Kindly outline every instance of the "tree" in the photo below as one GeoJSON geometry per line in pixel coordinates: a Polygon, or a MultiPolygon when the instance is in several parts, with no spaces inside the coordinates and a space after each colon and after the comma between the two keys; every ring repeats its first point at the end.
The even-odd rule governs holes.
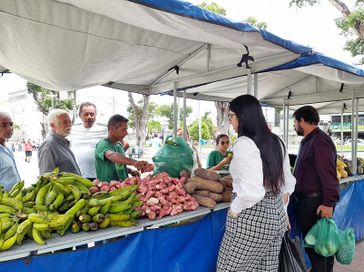
{"type": "Polygon", "coordinates": [[[229,126],[229,121],[228,117],[229,109],[229,102],[215,101],[215,105],[217,112],[217,134],[228,134],[229,126]]]}
{"type": "MultiPolygon", "coordinates": [[[[364,0],[357,0],[355,6],[354,10],[350,10],[346,4],[342,1],[338,0],[328,0],[343,16],[337,19],[336,20],[336,24],[342,32],[341,34],[345,36],[348,40],[346,41],[345,50],[350,51],[353,57],[360,56],[361,58],[358,64],[364,64],[364,0]]],[[[306,5],[315,5],[321,2],[318,0],[290,0],[290,6],[296,6],[300,8],[306,5]]]]}
{"type": "Polygon", "coordinates": [[[255,17],[251,17],[251,16],[247,18],[246,21],[250,24],[260,29],[264,29],[264,31],[267,27],[267,23],[265,22],[259,22],[255,17]]]}
{"type": "MultiPolygon", "coordinates": [[[[148,113],[147,128],[147,134],[146,136],[151,134],[157,132],[161,131],[162,127],[160,122],[158,121],[153,120],[156,114],[156,109],[158,105],[157,104],[153,102],[149,102],[148,109],[149,115],[148,113]]],[[[134,128],[135,128],[135,112],[131,104],[130,103],[127,109],[129,121],[128,123],[129,127],[134,128]]],[[[143,106],[144,102],[141,98],[137,103],[135,110],[139,120],[141,119],[144,105],[143,106]]]]}
{"type": "MultiPolygon", "coordinates": [[[[131,128],[135,128],[135,116],[133,108],[131,104],[130,103],[127,109],[129,122],[128,121],[128,126],[131,128]]],[[[158,106],[157,104],[153,102],[149,102],[148,109],[149,113],[148,115],[148,119],[147,123],[148,123],[155,117],[156,113],[156,109],[158,106]]],[[[143,110],[143,106],[144,102],[143,99],[139,99],[136,106],[136,112],[139,118],[141,118],[143,110]]]]}
{"type": "Polygon", "coordinates": [[[51,108],[56,108],[63,109],[68,111],[72,111],[75,107],[74,101],[69,97],[69,99],[60,99],[59,92],[52,90],[47,89],[27,81],[27,92],[32,95],[35,102],[37,106],[39,111],[43,114],[43,120],[44,121],[40,122],[42,128],[41,133],[43,140],[45,139],[48,129],[48,127],[45,120],[45,116],[47,116],[51,108]]]}
{"type": "MultiPolygon", "coordinates": [[[[190,139],[194,141],[198,141],[199,139],[199,126],[198,121],[194,121],[189,128],[190,139]]],[[[207,140],[212,138],[212,136],[209,132],[207,124],[205,122],[201,122],[201,135],[202,139],[206,139],[207,140]]]]}
{"type": "Polygon", "coordinates": [[[150,135],[161,131],[162,130],[162,126],[160,122],[159,121],[151,120],[147,122],[148,135],[150,135]]]}
{"type": "Polygon", "coordinates": [[[150,96],[148,95],[143,95],[143,99],[139,101],[139,105],[136,104],[134,100],[131,92],[128,92],[128,94],[132,115],[131,119],[132,121],[133,119],[132,124],[135,129],[136,133],[136,145],[141,148],[144,148],[146,137],[146,126],[149,115],[149,104],[150,96]]]}
{"type": "MultiPolygon", "coordinates": [[[[211,118],[208,116],[209,114],[207,111],[204,116],[201,119],[201,135],[202,139],[209,140],[213,138],[216,129],[211,118]]],[[[190,138],[195,141],[198,141],[199,137],[199,133],[198,128],[199,130],[199,125],[198,120],[196,120],[189,126],[189,130],[190,138]]]]}
{"type": "MultiPolygon", "coordinates": [[[[174,108],[173,104],[169,104],[171,105],[162,105],[158,106],[156,110],[158,115],[162,117],[166,117],[168,120],[168,127],[169,129],[173,129],[174,125],[174,117],[173,119],[174,112],[174,108]]],[[[192,107],[188,106],[186,106],[186,117],[188,117],[192,112],[192,107]]],[[[180,108],[179,124],[182,122],[183,118],[184,112],[183,108],[180,108]]]]}
{"type": "Polygon", "coordinates": [[[203,9],[211,11],[215,13],[220,14],[225,16],[226,14],[226,10],[222,7],[220,7],[217,3],[213,2],[209,4],[204,1],[202,3],[197,6],[201,7],[203,9]]]}

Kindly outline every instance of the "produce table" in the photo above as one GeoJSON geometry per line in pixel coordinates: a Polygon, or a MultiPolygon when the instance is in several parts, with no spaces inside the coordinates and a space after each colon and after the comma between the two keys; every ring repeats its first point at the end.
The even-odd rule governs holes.
{"type": "MultiPolygon", "coordinates": [[[[75,234],[69,233],[62,237],[57,236],[48,240],[46,245],[40,246],[29,240],[21,246],[15,246],[4,252],[0,252],[0,271],[20,271],[24,272],[31,271],[99,271],[189,271],[215,271],[216,260],[224,229],[228,203],[220,203],[213,209],[203,208],[190,212],[184,212],[175,216],[169,216],[158,220],[150,221],[146,219],[139,220],[139,226],[127,228],[118,228],[114,227],[93,232],[82,232],[75,234]],[[61,250],[98,241],[106,241],[106,243],[88,248],[79,248],[75,250],[61,250]]],[[[362,208],[364,204],[364,181],[363,176],[355,176],[343,180],[349,185],[340,191],[341,200],[336,207],[334,217],[335,221],[341,229],[354,228],[357,240],[364,240],[364,212],[362,208]]]]}
{"type": "MultiPolygon", "coordinates": [[[[0,253],[0,262],[1,262],[23,258],[29,258],[46,253],[51,253],[57,251],[95,242],[104,241],[119,237],[123,237],[146,230],[156,229],[176,223],[195,220],[205,215],[221,210],[226,209],[229,205],[229,203],[220,203],[212,210],[207,208],[199,207],[196,211],[184,212],[174,216],[169,216],[152,221],[145,219],[139,220],[139,224],[137,226],[126,228],[112,227],[105,229],[94,231],[76,233],[78,234],[68,233],[63,236],[54,235],[55,237],[47,240],[47,244],[42,246],[38,245],[33,240],[27,240],[20,246],[15,246],[6,251],[0,253]]],[[[0,265],[0,271],[2,271],[1,264],[0,265]]]]}
{"type": "Polygon", "coordinates": [[[339,180],[340,184],[349,183],[355,181],[363,180],[364,179],[364,175],[357,175],[355,176],[350,176],[346,178],[343,178],[339,180]]]}

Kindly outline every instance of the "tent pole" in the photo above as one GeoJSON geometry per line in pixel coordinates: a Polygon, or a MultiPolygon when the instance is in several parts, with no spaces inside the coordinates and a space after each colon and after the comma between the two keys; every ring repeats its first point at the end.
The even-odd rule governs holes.
{"type": "Polygon", "coordinates": [[[257,99],[258,97],[258,75],[256,72],[254,75],[254,95],[257,99]]]}
{"type": "Polygon", "coordinates": [[[344,120],[343,116],[344,110],[344,105],[343,105],[341,113],[341,134],[340,132],[341,136],[341,157],[343,157],[344,153],[343,155],[344,151],[344,137],[343,128],[344,120]]]}
{"type": "Polygon", "coordinates": [[[352,124],[351,130],[351,134],[352,144],[351,142],[352,150],[352,155],[351,159],[352,165],[352,174],[355,175],[357,174],[357,131],[358,103],[358,98],[355,98],[354,94],[353,92],[352,101],[352,120],[351,124],[352,124]]]}
{"type": "Polygon", "coordinates": [[[180,128],[180,119],[181,115],[180,108],[180,99],[177,95],[177,129],[180,128]]]}
{"type": "Polygon", "coordinates": [[[75,121],[77,117],[77,90],[73,90],[72,92],[73,96],[73,99],[72,100],[74,108],[73,113],[73,121],[75,121]]]}
{"type": "Polygon", "coordinates": [[[207,67],[207,72],[211,71],[210,70],[211,53],[211,44],[208,44],[207,47],[207,63],[206,61],[207,66],[206,69],[207,67]]]}
{"type": "Polygon", "coordinates": [[[187,131],[186,118],[186,90],[184,90],[183,93],[183,135],[186,140],[187,131]]]}
{"type": "Polygon", "coordinates": [[[285,121],[286,113],[285,99],[284,98],[283,107],[282,105],[283,111],[283,140],[286,144],[286,125],[285,121]]]}
{"type": "Polygon", "coordinates": [[[247,69],[247,94],[252,95],[252,91],[251,80],[251,69],[247,69]]]}
{"type": "Polygon", "coordinates": [[[286,121],[286,138],[285,140],[287,149],[288,149],[288,145],[289,141],[288,142],[289,136],[289,113],[290,115],[289,109],[289,105],[286,104],[286,119],[285,117],[286,121]]]}
{"type": "Polygon", "coordinates": [[[175,139],[177,136],[178,117],[177,114],[178,110],[177,99],[177,83],[175,80],[174,85],[173,93],[174,101],[174,115],[173,113],[174,119],[174,124],[173,135],[175,139]]]}
{"type": "Polygon", "coordinates": [[[201,120],[201,113],[200,100],[198,100],[198,129],[199,137],[198,138],[199,142],[199,153],[200,155],[202,151],[201,138],[202,140],[201,125],[202,127],[201,120]]]}
{"type": "Polygon", "coordinates": [[[354,155],[354,159],[355,165],[354,163],[355,170],[355,174],[357,174],[357,158],[358,148],[357,144],[358,134],[358,109],[359,99],[357,98],[355,98],[355,123],[354,132],[355,130],[353,142],[355,147],[354,151],[355,151],[354,155]]]}

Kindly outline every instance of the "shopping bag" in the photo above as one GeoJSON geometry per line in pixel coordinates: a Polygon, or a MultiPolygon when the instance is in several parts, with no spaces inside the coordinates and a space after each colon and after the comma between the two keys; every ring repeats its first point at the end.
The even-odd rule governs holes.
{"type": "Polygon", "coordinates": [[[355,253],[355,237],[354,230],[351,228],[348,229],[340,232],[340,245],[336,254],[335,255],[337,261],[342,264],[349,264],[351,263],[355,253]]]}
{"type": "Polygon", "coordinates": [[[327,257],[335,255],[339,248],[340,244],[340,231],[333,220],[329,218],[323,218],[318,220],[316,224],[310,229],[305,238],[305,247],[313,247],[316,252],[321,255],[327,257]]]}
{"type": "Polygon", "coordinates": [[[165,143],[152,159],[154,163],[155,167],[155,174],[162,172],[167,172],[170,176],[175,177],[179,177],[182,170],[187,170],[191,172],[194,164],[193,155],[193,151],[188,144],[182,137],[178,137],[173,141],[173,137],[168,137],[165,142],[165,143]]]}
{"type": "Polygon", "coordinates": [[[319,220],[318,220],[316,224],[313,226],[311,228],[307,234],[306,235],[304,239],[304,246],[307,247],[311,247],[313,248],[315,246],[317,238],[317,235],[319,231],[322,226],[323,221],[319,220]]]}
{"type": "Polygon", "coordinates": [[[293,239],[290,238],[287,231],[283,238],[279,258],[279,272],[306,272],[307,270],[301,246],[300,240],[297,236],[293,239]]]}

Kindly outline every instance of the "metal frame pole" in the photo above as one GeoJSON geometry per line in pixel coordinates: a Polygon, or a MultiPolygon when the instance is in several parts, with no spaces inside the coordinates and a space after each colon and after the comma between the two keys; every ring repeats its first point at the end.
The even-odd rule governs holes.
{"type": "Polygon", "coordinates": [[[184,90],[183,93],[183,135],[186,140],[187,131],[186,118],[186,90],[184,90]]]}
{"type": "Polygon", "coordinates": [[[178,115],[177,117],[178,112],[177,95],[177,83],[175,80],[174,85],[173,93],[174,101],[174,123],[173,134],[175,138],[177,137],[177,133],[178,119],[178,115]]]}
{"type": "Polygon", "coordinates": [[[351,127],[352,133],[352,161],[351,159],[352,165],[352,174],[355,175],[357,174],[357,146],[358,126],[358,103],[359,99],[354,97],[354,93],[353,95],[352,102],[352,129],[351,127]]]}

